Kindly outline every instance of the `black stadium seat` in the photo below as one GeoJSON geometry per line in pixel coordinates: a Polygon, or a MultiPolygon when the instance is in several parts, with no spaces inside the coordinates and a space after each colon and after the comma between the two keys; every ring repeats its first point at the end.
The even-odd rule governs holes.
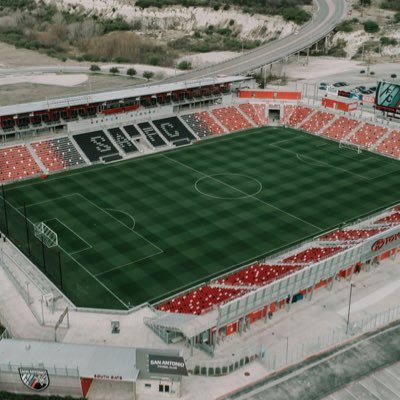
{"type": "Polygon", "coordinates": [[[131,153],[138,151],[138,149],[134,145],[124,134],[121,130],[120,128],[116,127],[117,128],[112,128],[108,129],[108,130],[110,134],[118,145],[126,154],[131,153]]]}
{"type": "Polygon", "coordinates": [[[95,131],[93,132],[78,134],[73,136],[75,140],[79,146],[86,155],[91,162],[99,161],[101,157],[108,156],[114,154],[118,154],[118,150],[112,144],[103,131],[95,131]]]}
{"type": "Polygon", "coordinates": [[[147,122],[142,122],[144,123],[139,123],[138,126],[142,131],[145,135],[149,142],[155,147],[165,146],[166,144],[164,141],[158,134],[151,125],[147,122]]]}
{"type": "Polygon", "coordinates": [[[187,143],[191,143],[189,142],[196,139],[192,134],[183,124],[177,117],[169,117],[171,118],[166,118],[152,121],[153,123],[161,133],[169,142],[173,143],[177,142],[182,143],[186,142],[187,143]]]}
{"type": "Polygon", "coordinates": [[[127,133],[131,138],[140,138],[141,136],[140,132],[138,131],[134,125],[128,125],[123,127],[127,133]]]}

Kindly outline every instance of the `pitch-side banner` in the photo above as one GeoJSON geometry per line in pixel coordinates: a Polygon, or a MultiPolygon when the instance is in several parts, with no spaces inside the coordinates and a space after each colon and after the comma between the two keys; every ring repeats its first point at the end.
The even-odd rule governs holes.
{"type": "Polygon", "coordinates": [[[165,374],[182,375],[186,376],[188,375],[185,363],[183,357],[173,356],[159,355],[149,354],[149,373],[165,374]]]}
{"type": "Polygon", "coordinates": [[[387,250],[389,250],[400,246],[400,225],[378,235],[373,237],[364,244],[364,249],[363,253],[366,258],[375,256],[380,254],[387,250]]]}
{"type": "Polygon", "coordinates": [[[400,84],[396,83],[382,81],[378,83],[376,98],[376,105],[394,109],[400,109],[400,84]]]}

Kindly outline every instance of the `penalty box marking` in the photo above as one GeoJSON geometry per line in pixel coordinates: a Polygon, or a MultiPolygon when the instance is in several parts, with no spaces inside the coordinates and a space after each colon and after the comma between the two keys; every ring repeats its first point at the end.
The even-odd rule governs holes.
{"type": "MultiPolygon", "coordinates": [[[[134,225],[132,228],[128,226],[116,218],[105,209],[100,207],[88,199],[80,193],[72,193],[65,195],[61,196],[51,199],[40,202],[30,204],[25,207],[29,207],[49,202],[56,201],[62,198],[74,196],[79,196],[85,201],[89,204],[106,214],[111,218],[116,221],[126,229],[130,230],[133,233],[140,238],[145,241],[157,250],[155,253],[137,260],[111,268],[108,270],[93,275],[97,277],[113,271],[121,269],[127,266],[132,265],[138,262],[158,255],[164,253],[164,250],[163,250],[152,242],[134,230],[134,225]]],[[[76,252],[70,253],[63,249],[65,253],[73,255],[88,249],[80,250],[76,252]]],[[[111,209],[114,211],[118,211],[130,215],[122,211],[111,209]]],[[[73,231],[64,224],[62,225],[73,231]]],[[[130,216],[132,219],[134,217],[130,216]]],[[[62,223],[61,221],[58,222],[62,223]]]]}
{"type": "Polygon", "coordinates": [[[42,221],[46,224],[51,221],[56,220],[73,234],[76,236],[83,242],[87,245],[86,247],[74,252],[69,252],[69,254],[74,254],[82,252],[90,249],[94,247],[91,245],[78,234],[72,229],[66,225],[60,220],[57,218],[53,218],[45,221],[42,221]]]}

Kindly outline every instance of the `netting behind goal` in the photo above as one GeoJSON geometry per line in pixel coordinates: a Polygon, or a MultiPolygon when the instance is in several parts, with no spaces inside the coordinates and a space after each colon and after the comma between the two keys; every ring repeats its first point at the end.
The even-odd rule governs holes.
{"type": "Polygon", "coordinates": [[[43,242],[48,248],[53,247],[58,245],[58,237],[56,233],[43,222],[40,222],[34,226],[34,233],[37,238],[43,241],[43,242]]]}
{"type": "Polygon", "coordinates": [[[340,142],[339,144],[339,148],[347,149],[350,150],[355,151],[359,154],[362,153],[362,150],[360,146],[346,142],[340,142]]]}

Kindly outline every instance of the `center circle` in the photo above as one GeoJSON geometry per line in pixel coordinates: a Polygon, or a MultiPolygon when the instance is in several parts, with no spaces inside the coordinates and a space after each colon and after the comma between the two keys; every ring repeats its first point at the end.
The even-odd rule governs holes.
{"type": "Polygon", "coordinates": [[[220,174],[208,175],[198,179],[195,183],[195,189],[201,194],[211,198],[224,200],[239,199],[245,199],[256,195],[262,191],[262,184],[256,179],[247,175],[222,173],[220,174]]]}

